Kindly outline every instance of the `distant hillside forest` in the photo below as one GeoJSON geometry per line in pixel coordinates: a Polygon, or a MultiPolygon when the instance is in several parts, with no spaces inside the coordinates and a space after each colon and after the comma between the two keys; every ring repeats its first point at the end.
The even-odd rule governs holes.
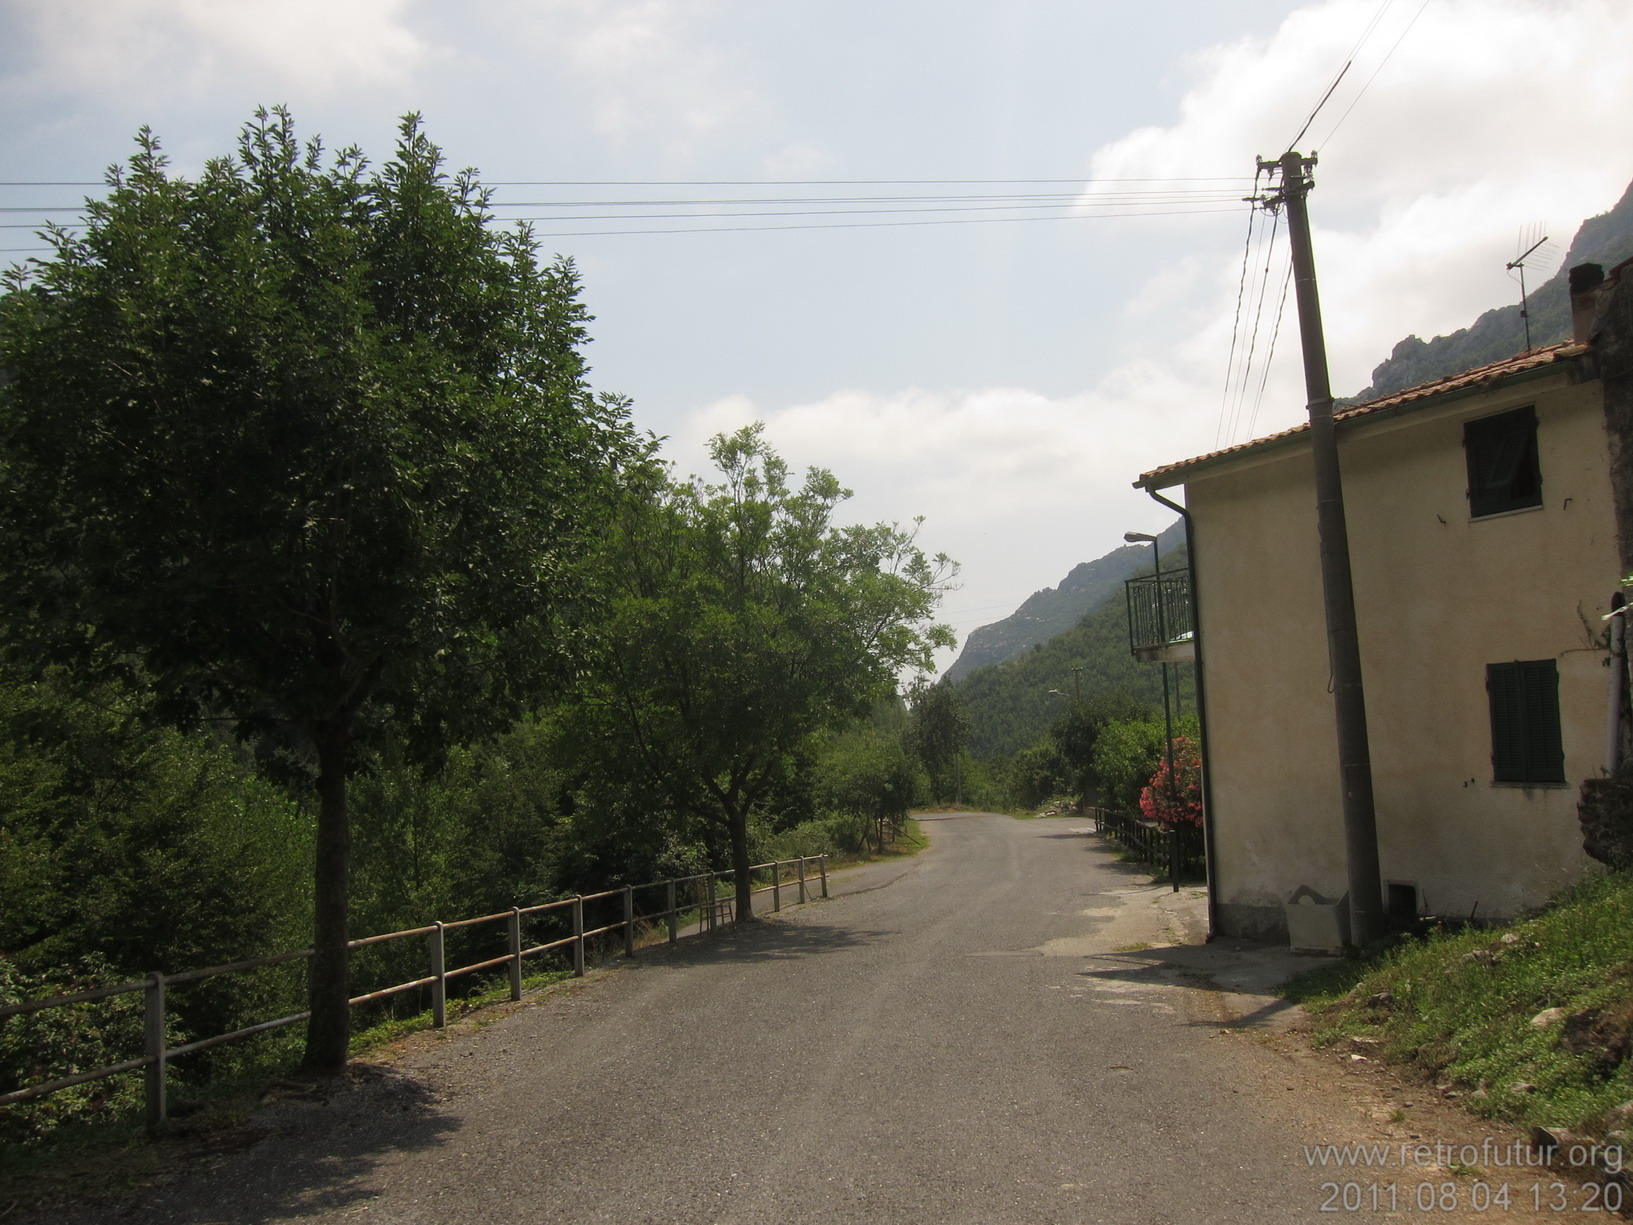
{"type": "MultiPolygon", "coordinates": [[[[1042,589],[1026,599],[1012,615],[978,628],[969,635],[956,662],[947,670],[946,679],[956,683],[983,667],[1007,661],[1075,627],[1085,615],[1097,610],[1112,593],[1121,593],[1124,581],[1136,573],[1150,555],[1146,544],[1127,544],[1097,559],[1076,565],[1056,587],[1042,589]]],[[[1165,557],[1184,544],[1184,524],[1178,518],[1158,535],[1158,546],[1165,557]]]]}
{"type": "MultiPolygon", "coordinates": [[[[1162,697],[1161,667],[1137,662],[1130,653],[1126,600],[1121,585],[1072,627],[1012,659],[977,670],[954,685],[970,720],[969,752],[983,762],[1009,757],[1041,740],[1074,700],[1088,701],[1119,695],[1160,708],[1162,697]]],[[[1179,707],[1195,712],[1194,671],[1192,664],[1170,665],[1170,681],[1179,707]]],[[[1164,572],[1188,566],[1188,552],[1182,547],[1162,555],[1164,572]]],[[[1153,573],[1149,563],[1130,576],[1153,573]]]]}

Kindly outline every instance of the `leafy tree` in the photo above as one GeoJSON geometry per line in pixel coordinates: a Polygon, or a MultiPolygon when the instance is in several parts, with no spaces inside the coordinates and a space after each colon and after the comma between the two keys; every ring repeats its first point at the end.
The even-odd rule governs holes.
{"type": "Polygon", "coordinates": [[[654,468],[631,497],[606,552],[608,603],[593,667],[576,721],[582,750],[599,761],[602,774],[631,776],[674,814],[711,825],[726,836],[736,876],[738,915],[751,917],[750,817],[792,772],[796,756],[816,734],[840,728],[866,714],[875,701],[891,692],[903,667],[928,668],[933,648],[952,643],[950,630],[929,621],[940,591],[955,567],[943,557],[929,558],[914,544],[914,533],[885,524],[837,526],[833,511],[849,495],[828,472],[812,468],[798,488],[757,424],[711,441],[721,483],[677,482],[654,468]]]}
{"type": "MultiPolygon", "coordinates": [[[[1165,723],[1159,716],[1111,723],[1102,730],[1094,751],[1093,767],[1102,789],[1102,799],[1107,806],[1131,812],[1139,806],[1141,794],[1165,759],[1165,723]]],[[[1173,727],[1176,744],[1182,736],[1195,740],[1200,738],[1196,716],[1188,714],[1175,720],[1173,727]]]]}
{"type": "Polygon", "coordinates": [[[1008,777],[1011,798],[1022,807],[1033,808],[1066,789],[1069,785],[1073,772],[1063,759],[1060,750],[1054,742],[1046,740],[1015,753],[1009,764],[1008,777]]]}
{"type": "Polygon", "coordinates": [[[910,693],[909,740],[929,776],[933,799],[938,801],[959,800],[960,757],[969,738],[971,722],[959,693],[952,684],[944,681],[936,685],[917,685],[910,693]]]}
{"type": "Polygon", "coordinates": [[[486,196],[469,171],[449,177],[415,115],[405,119],[393,159],[375,169],[353,148],[328,157],[316,140],[302,146],[286,111],[260,112],[243,130],[235,157],[211,161],[197,182],[170,175],[157,142],[145,128],[127,168],[109,170],[107,198],[88,203],[83,236],[54,231],[55,257],[9,273],[0,314],[0,580],[6,633],[47,656],[115,670],[138,662],[177,719],[221,718],[245,733],[282,741],[318,795],[314,950],[306,1063],[321,1070],[342,1064],[347,1048],[349,819],[346,783],[367,749],[401,728],[414,755],[432,756],[455,736],[506,723],[528,701],[554,641],[545,616],[564,602],[568,561],[587,532],[609,464],[628,439],[621,403],[591,397],[579,351],[586,321],[571,263],[542,267],[528,233],[490,228],[486,196]]]}
{"type": "Polygon", "coordinates": [[[1051,726],[1049,736],[1065,769],[1069,787],[1082,799],[1096,783],[1093,764],[1095,747],[1104,729],[1111,724],[1150,717],[1150,708],[1144,703],[1121,693],[1112,693],[1073,703],[1051,726]]]}
{"type": "Polygon", "coordinates": [[[872,835],[877,850],[884,851],[886,826],[905,822],[913,801],[916,779],[913,764],[899,738],[883,736],[865,725],[838,736],[825,750],[817,766],[817,803],[830,812],[852,818],[857,824],[861,845],[872,835]]]}

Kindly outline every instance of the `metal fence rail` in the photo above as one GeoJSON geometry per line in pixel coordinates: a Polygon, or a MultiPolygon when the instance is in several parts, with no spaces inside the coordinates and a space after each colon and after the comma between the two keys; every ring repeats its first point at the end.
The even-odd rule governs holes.
{"type": "MultiPolygon", "coordinates": [[[[441,922],[348,941],[348,951],[413,937],[426,937],[430,974],[350,998],[352,1007],[422,987],[431,987],[433,1025],[446,1026],[448,980],[507,965],[511,1000],[522,999],[523,960],[552,950],[571,949],[573,974],[584,976],[588,940],[620,931],[624,956],[635,956],[638,926],[664,922],[670,944],[679,939],[681,914],[696,909],[699,934],[731,920],[730,897],[720,898],[721,880],[735,881],[735,873],[727,871],[630,886],[445,923],[441,922]],[[508,952],[452,968],[446,966],[447,932],[502,922],[508,926],[508,952]],[[571,934],[538,944],[524,944],[524,920],[563,910],[570,911],[571,934]],[[622,899],[622,919],[586,930],[585,904],[622,899]],[[637,913],[635,893],[663,889],[663,909],[637,913]]],[[[303,1011],[172,1047],[167,1045],[165,996],[167,987],[313,957],[311,948],[171,974],[155,971],[142,980],[0,1006],[0,1019],[56,1007],[93,1002],[132,992],[144,992],[144,1053],[139,1057],[0,1094],[0,1108],[95,1080],[145,1068],[145,1115],[149,1129],[160,1128],[167,1118],[166,1085],[168,1061],[212,1046],[304,1022],[311,1014],[303,1011]]],[[[772,893],[774,913],[781,909],[783,888],[794,888],[801,904],[819,887],[821,898],[828,898],[826,854],[752,866],[749,875],[769,873],[769,883],[753,887],[754,894],[772,893]]]]}
{"type": "Polygon", "coordinates": [[[1131,646],[1135,649],[1161,647],[1190,637],[1194,630],[1189,570],[1164,571],[1161,575],[1147,575],[1125,580],[1125,593],[1131,646]]]}

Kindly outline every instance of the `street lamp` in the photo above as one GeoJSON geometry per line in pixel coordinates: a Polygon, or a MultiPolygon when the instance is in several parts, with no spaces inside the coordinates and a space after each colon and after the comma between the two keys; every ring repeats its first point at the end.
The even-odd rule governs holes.
{"type": "MultiPolygon", "coordinates": [[[[1165,601],[1161,583],[1160,550],[1157,537],[1150,534],[1130,531],[1123,534],[1126,543],[1152,543],[1154,555],[1154,587],[1159,638],[1164,655],[1169,644],[1165,612],[1165,601]]],[[[1164,657],[1160,662],[1163,694],[1165,733],[1165,756],[1171,816],[1176,806],[1176,783],[1173,756],[1173,735],[1168,663],[1164,657]]],[[[1171,884],[1174,892],[1179,890],[1178,874],[1179,867],[1177,822],[1170,821],[1168,835],[1171,884]]]]}

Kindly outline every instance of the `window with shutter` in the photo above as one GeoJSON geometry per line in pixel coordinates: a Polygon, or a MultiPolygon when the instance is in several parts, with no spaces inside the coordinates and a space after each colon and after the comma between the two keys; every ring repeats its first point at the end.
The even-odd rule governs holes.
{"type": "Polygon", "coordinates": [[[1498,782],[1539,783],[1564,783],[1565,779],[1558,697],[1558,681],[1556,663],[1552,659],[1487,665],[1487,685],[1491,717],[1493,779],[1498,782]]]}
{"type": "Polygon", "coordinates": [[[1537,421],[1534,408],[1527,407],[1464,423],[1464,437],[1471,518],[1542,505],[1540,471],[1537,442],[1537,421]]]}

